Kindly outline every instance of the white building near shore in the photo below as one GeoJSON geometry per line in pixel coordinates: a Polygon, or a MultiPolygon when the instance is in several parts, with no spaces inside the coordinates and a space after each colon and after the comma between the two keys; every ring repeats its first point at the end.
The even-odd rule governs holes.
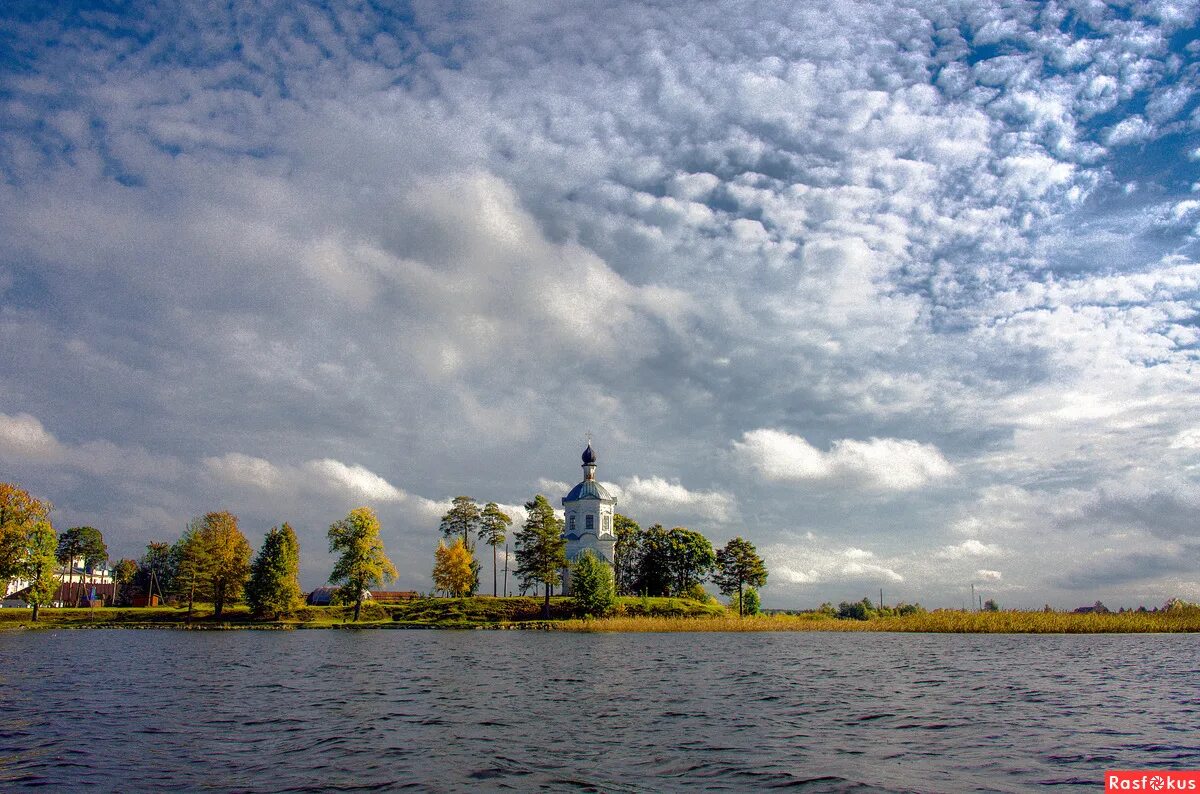
{"type": "MultiPolygon", "coordinates": [[[[596,480],[597,457],[590,443],[581,456],[584,479],[562,498],[564,513],[564,534],[568,561],[573,562],[582,554],[589,550],[612,565],[615,559],[615,537],[613,522],[617,500],[596,480]]],[[[563,594],[570,594],[569,570],[563,573],[563,594]]]]}

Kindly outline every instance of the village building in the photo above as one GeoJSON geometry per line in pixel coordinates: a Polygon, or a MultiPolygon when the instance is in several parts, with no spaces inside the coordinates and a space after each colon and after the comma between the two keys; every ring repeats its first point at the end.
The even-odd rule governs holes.
{"type": "MultiPolygon", "coordinates": [[[[572,563],[587,551],[591,551],[599,558],[612,565],[615,559],[615,537],[613,522],[617,500],[596,480],[597,457],[590,442],[582,455],[583,480],[574,487],[562,500],[567,560],[572,563]]],[[[563,593],[570,595],[570,573],[568,568],[563,575],[563,593]]]]}

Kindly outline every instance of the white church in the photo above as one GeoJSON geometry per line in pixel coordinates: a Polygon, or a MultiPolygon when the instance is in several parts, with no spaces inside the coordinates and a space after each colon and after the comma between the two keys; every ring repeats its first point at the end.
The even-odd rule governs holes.
{"type": "MultiPolygon", "coordinates": [[[[613,523],[616,501],[596,479],[597,458],[590,442],[581,457],[585,478],[561,499],[564,512],[564,536],[566,540],[566,556],[572,563],[583,553],[588,550],[612,565],[615,559],[615,538],[613,523]]],[[[569,570],[564,572],[563,583],[563,594],[570,594],[569,570]]]]}

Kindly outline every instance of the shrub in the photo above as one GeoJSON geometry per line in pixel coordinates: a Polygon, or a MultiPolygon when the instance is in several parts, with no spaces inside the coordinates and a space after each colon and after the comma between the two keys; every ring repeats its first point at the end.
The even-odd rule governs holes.
{"type": "Polygon", "coordinates": [[[874,615],[874,610],[869,598],[865,598],[861,601],[852,603],[846,602],[841,602],[838,607],[837,613],[837,617],[844,619],[867,620],[874,615]]]}
{"type": "Polygon", "coordinates": [[[755,615],[761,613],[761,604],[759,596],[757,592],[754,588],[748,588],[744,591],[743,600],[743,608],[739,610],[738,594],[734,592],[730,602],[730,610],[743,615],[755,615]]]}
{"type": "Polygon", "coordinates": [[[605,560],[600,559],[590,551],[585,551],[572,566],[570,585],[576,608],[578,614],[598,617],[606,615],[612,610],[615,600],[615,589],[612,569],[605,560]]]}

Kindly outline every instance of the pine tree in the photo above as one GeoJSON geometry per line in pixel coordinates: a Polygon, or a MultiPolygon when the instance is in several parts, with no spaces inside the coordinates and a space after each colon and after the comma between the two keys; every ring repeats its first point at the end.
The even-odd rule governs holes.
{"type": "Polygon", "coordinates": [[[744,614],[743,609],[745,602],[743,591],[746,585],[759,589],[766,584],[768,574],[765,565],[753,545],[740,537],[734,537],[716,555],[716,569],[712,578],[723,594],[731,596],[736,593],[740,616],[744,614]]]}
{"type": "Polygon", "coordinates": [[[174,584],[181,594],[187,594],[189,606],[188,617],[190,621],[194,600],[211,600],[214,606],[214,617],[220,618],[226,605],[238,599],[242,594],[250,572],[251,547],[238,527],[237,518],[227,511],[209,513],[191,522],[184,534],[171,549],[170,556],[175,569],[174,584]]]}
{"type": "Polygon", "coordinates": [[[497,596],[497,547],[507,541],[507,529],[512,523],[512,519],[500,509],[496,503],[488,502],[482,513],[479,531],[479,536],[485,543],[493,548],[493,596],[497,596]]]}
{"type": "Polygon", "coordinates": [[[447,540],[457,536],[462,538],[465,547],[471,556],[472,578],[469,593],[474,593],[478,587],[480,564],[474,559],[475,545],[473,535],[480,533],[482,516],[479,506],[471,496],[458,496],[453,499],[451,509],[441,518],[440,531],[447,540]]]}
{"type": "Polygon", "coordinates": [[[331,583],[341,585],[338,595],[341,600],[354,602],[354,622],[359,618],[364,594],[368,589],[393,580],[397,577],[396,569],[387,557],[380,535],[381,528],[378,519],[370,508],[362,507],[351,511],[345,518],[331,525],[328,532],[329,552],[341,552],[329,579],[331,583]]]}
{"type": "Polygon", "coordinates": [[[523,528],[516,539],[517,576],[521,579],[523,588],[531,585],[544,584],[543,618],[549,618],[550,589],[561,582],[561,571],[567,564],[565,553],[566,542],[562,534],[562,523],[556,518],[552,507],[545,497],[539,494],[533,500],[525,504],[528,516],[523,528]]]}
{"type": "Polygon", "coordinates": [[[298,540],[292,528],[286,522],[280,527],[271,528],[266,535],[261,549],[251,566],[250,580],[247,586],[247,599],[253,612],[259,615],[271,615],[275,618],[293,613],[300,606],[301,596],[298,578],[299,556],[298,540]]]}
{"type": "MultiPolygon", "coordinates": [[[[82,558],[85,571],[91,571],[96,566],[108,561],[108,550],[100,530],[89,526],[82,526],[68,529],[58,537],[57,560],[68,576],[68,585],[72,584],[74,574],[73,567],[75,558],[82,558]]],[[[78,607],[84,588],[68,588],[74,595],[73,602],[78,607]]]]}

